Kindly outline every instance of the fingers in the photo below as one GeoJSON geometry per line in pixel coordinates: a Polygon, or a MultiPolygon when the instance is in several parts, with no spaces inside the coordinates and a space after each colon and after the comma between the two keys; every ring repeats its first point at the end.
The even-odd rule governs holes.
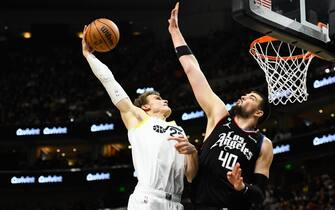
{"type": "Polygon", "coordinates": [[[87,44],[85,40],[86,31],[87,29],[87,25],[85,25],[83,30],[82,39],[82,44],[85,48],[87,45],[87,44]]]}
{"type": "Polygon", "coordinates": [[[174,30],[172,29],[178,28],[178,16],[179,2],[177,2],[175,6],[171,11],[170,17],[168,21],[169,25],[169,30],[174,30]]]}
{"type": "Polygon", "coordinates": [[[231,171],[227,172],[227,178],[230,183],[233,184],[232,177],[233,176],[231,172],[229,172],[231,171]]]}
{"type": "Polygon", "coordinates": [[[233,167],[232,171],[227,172],[227,178],[229,182],[233,185],[234,185],[235,189],[240,189],[242,185],[243,181],[242,173],[242,169],[240,168],[240,164],[238,163],[233,167]]]}
{"type": "Polygon", "coordinates": [[[181,148],[180,150],[176,150],[181,154],[188,155],[188,154],[192,154],[196,151],[195,148],[191,147],[183,147],[185,148],[181,148]]]}
{"type": "Polygon", "coordinates": [[[89,45],[86,41],[85,38],[87,31],[87,27],[88,29],[87,25],[85,25],[83,30],[82,45],[82,50],[83,54],[85,57],[89,55],[89,54],[94,52],[94,49],[91,47],[89,45]]]}
{"type": "Polygon", "coordinates": [[[178,142],[188,142],[188,140],[185,136],[181,135],[179,136],[171,136],[167,139],[170,140],[176,140],[178,142]]]}
{"type": "Polygon", "coordinates": [[[175,146],[176,150],[181,154],[191,154],[195,152],[196,150],[197,149],[193,146],[195,145],[193,145],[188,142],[183,142],[181,143],[177,143],[175,146]]]}
{"type": "Polygon", "coordinates": [[[171,13],[171,17],[175,18],[176,14],[176,9],[173,9],[171,13]]]}
{"type": "Polygon", "coordinates": [[[182,143],[177,143],[175,146],[176,149],[178,150],[182,148],[191,145],[187,142],[180,142],[182,143]]]}
{"type": "Polygon", "coordinates": [[[175,10],[177,13],[179,9],[179,2],[177,2],[173,10],[175,10]]]}
{"type": "Polygon", "coordinates": [[[196,148],[190,142],[189,144],[188,138],[183,135],[179,135],[181,136],[171,136],[167,139],[169,140],[173,140],[177,141],[177,144],[175,144],[175,147],[177,151],[181,154],[191,154],[195,152],[196,150],[196,148]]]}
{"type": "Polygon", "coordinates": [[[172,9],[171,13],[171,17],[177,17],[179,8],[179,2],[177,2],[174,8],[175,9],[172,9]]]}
{"type": "Polygon", "coordinates": [[[181,154],[186,154],[190,152],[190,149],[186,147],[184,148],[178,149],[177,151],[181,154]]]}
{"type": "Polygon", "coordinates": [[[177,9],[173,9],[171,13],[171,17],[175,18],[176,20],[178,16],[178,10],[177,9]]]}
{"type": "Polygon", "coordinates": [[[87,25],[85,25],[83,31],[83,37],[85,37],[86,32],[87,28],[87,25]]]}
{"type": "Polygon", "coordinates": [[[238,169],[240,169],[240,164],[237,162],[233,168],[232,172],[235,176],[236,173],[238,173],[238,169]]]}
{"type": "Polygon", "coordinates": [[[237,181],[239,181],[241,177],[241,171],[240,167],[237,171],[237,173],[235,175],[237,181]]]}
{"type": "Polygon", "coordinates": [[[236,164],[231,172],[232,175],[231,176],[232,179],[231,179],[235,184],[239,185],[241,183],[241,179],[242,169],[241,170],[240,165],[241,164],[237,163],[236,164]]]}
{"type": "Polygon", "coordinates": [[[232,170],[232,171],[227,172],[227,176],[232,177],[230,178],[238,179],[240,178],[242,173],[242,169],[240,168],[240,164],[238,163],[236,163],[232,170]]]}

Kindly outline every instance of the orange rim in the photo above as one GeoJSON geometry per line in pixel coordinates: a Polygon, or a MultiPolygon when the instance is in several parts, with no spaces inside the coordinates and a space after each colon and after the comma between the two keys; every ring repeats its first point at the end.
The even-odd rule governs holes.
{"type": "Polygon", "coordinates": [[[315,56],[313,53],[309,52],[306,52],[308,53],[298,55],[281,57],[279,56],[270,56],[257,53],[256,54],[256,49],[255,47],[257,43],[260,44],[275,41],[279,41],[279,40],[270,36],[263,36],[253,41],[250,45],[250,53],[251,53],[256,56],[263,58],[261,59],[276,60],[288,60],[305,59],[303,60],[309,59],[315,56]]]}

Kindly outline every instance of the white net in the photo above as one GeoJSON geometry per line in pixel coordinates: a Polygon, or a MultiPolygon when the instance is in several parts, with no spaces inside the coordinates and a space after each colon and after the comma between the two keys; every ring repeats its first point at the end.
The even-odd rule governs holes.
{"type": "Polygon", "coordinates": [[[277,105],[280,103],[285,105],[288,102],[293,103],[297,101],[301,103],[307,100],[308,95],[306,83],[307,71],[310,63],[314,56],[313,54],[290,44],[273,38],[268,36],[266,36],[254,41],[251,45],[250,52],[251,54],[265,73],[266,79],[268,86],[268,98],[270,103],[277,105]]]}

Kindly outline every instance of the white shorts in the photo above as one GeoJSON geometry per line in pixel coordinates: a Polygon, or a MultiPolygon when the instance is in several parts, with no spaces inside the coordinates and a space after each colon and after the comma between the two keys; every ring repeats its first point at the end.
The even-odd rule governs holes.
{"type": "Polygon", "coordinates": [[[134,193],[130,195],[128,203],[128,210],[183,210],[184,208],[182,204],[180,202],[180,196],[167,193],[163,191],[153,190],[147,190],[141,189],[137,186],[134,192],[134,193]]]}

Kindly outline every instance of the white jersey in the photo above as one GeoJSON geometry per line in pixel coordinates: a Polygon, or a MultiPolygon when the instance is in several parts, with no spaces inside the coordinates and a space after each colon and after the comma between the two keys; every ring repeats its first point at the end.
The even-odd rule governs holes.
{"type": "Polygon", "coordinates": [[[167,122],[155,117],[149,117],[141,123],[135,128],[129,129],[128,135],[132,148],[132,154],[133,162],[136,174],[137,174],[138,182],[137,186],[159,190],[174,194],[182,194],[184,184],[183,184],[185,168],[185,155],[179,154],[175,147],[176,141],[174,140],[168,140],[168,136],[185,135],[184,130],[173,122],[167,122]]]}

